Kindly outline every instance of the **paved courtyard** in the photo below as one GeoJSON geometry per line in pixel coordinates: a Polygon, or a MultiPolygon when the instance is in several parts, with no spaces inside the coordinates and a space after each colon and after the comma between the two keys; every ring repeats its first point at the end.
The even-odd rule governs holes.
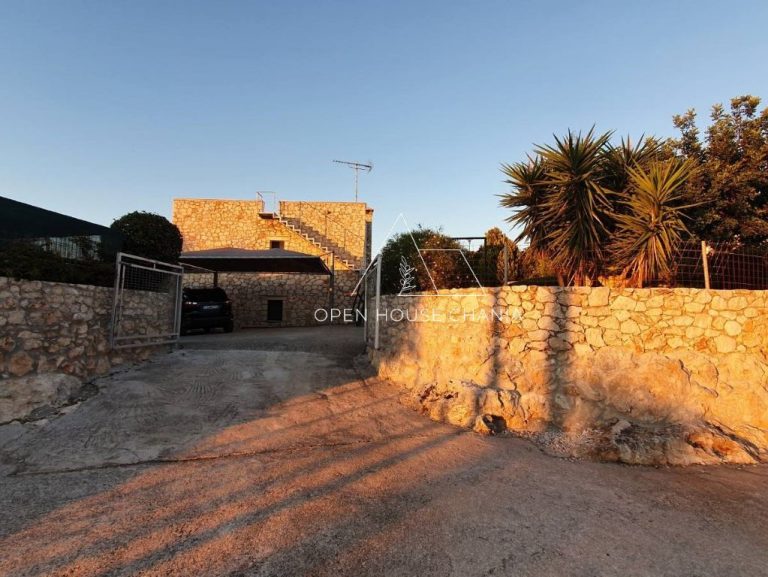
{"type": "Polygon", "coordinates": [[[287,575],[424,576],[522,575],[711,576],[768,575],[768,467],[656,469],[563,460],[547,456],[522,439],[480,436],[427,420],[398,403],[398,389],[372,378],[359,358],[363,340],[359,328],[261,330],[185,337],[183,349],[98,381],[98,394],[43,422],[0,426],[0,576],[55,575],[80,576],[134,575],[213,576],[287,575]]]}

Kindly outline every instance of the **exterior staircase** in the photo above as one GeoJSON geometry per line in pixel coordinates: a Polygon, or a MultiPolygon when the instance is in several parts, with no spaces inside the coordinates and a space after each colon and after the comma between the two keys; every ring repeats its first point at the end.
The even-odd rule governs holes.
{"type": "Polygon", "coordinates": [[[355,258],[342,249],[332,243],[316,231],[305,225],[298,219],[291,217],[287,217],[275,212],[274,217],[285,226],[292,231],[301,236],[320,250],[323,254],[333,252],[336,259],[343,263],[349,270],[358,270],[362,267],[360,260],[355,258]]]}

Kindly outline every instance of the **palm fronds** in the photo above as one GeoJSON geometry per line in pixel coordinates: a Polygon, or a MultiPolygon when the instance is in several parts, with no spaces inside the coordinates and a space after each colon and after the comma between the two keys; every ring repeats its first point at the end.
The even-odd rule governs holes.
{"type": "Polygon", "coordinates": [[[618,145],[607,144],[603,159],[603,170],[608,187],[616,191],[625,191],[629,183],[629,169],[636,167],[644,167],[654,160],[659,160],[663,150],[663,143],[654,138],[647,138],[643,135],[633,144],[631,137],[622,137],[618,145]]]}
{"type": "Polygon", "coordinates": [[[611,133],[595,135],[594,128],[584,135],[570,131],[562,138],[556,137],[554,146],[538,146],[535,150],[542,160],[546,173],[545,181],[547,193],[542,201],[542,219],[548,226],[546,242],[553,260],[566,276],[582,280],[597,275],[602,265],[604,241],[612,220],[611,198],[612,191],[604,186],[601,167],[602,153],[610,138],[611,133]]]}
{"type": "Polygon", "coordinates": [[[500,206],[511,209],[515,212],[505,220],[510,223],[521,227],[516,241],[527,238],[531,246],[540,250],[544,248],[542,243],[547,235],[547,228],[542,216],[542,201],[545,190],[543,183],[546,173],[540,157],[529,157],[527,162],[519,162],[511,165],[503,164],[502,171],[507,177],[506,183],[512,186],[513,192],[501,196],[500,206]]]}
{"type": "Polygon", "coordinates": [[[622,202],[625,211],[617,216],[617,231],[613,245],[617,261],[623,264],[626,272],[640,287],[646,279],[666,277],[670,271],[670,265],[675,249],[687,231],[684,221],[685,211],[692,206],[682,204],[682,188],[689,176],[693,167],[690,162],[673,159],[668,161],[653,161],[645,169],[638,166],[629,169],[629,193],[622,202]]]}
{"type": "Polygon", "coordinates": [[[518,242],[526,237],[532,250],[548,256],[562,277],[573,283],[588,283],[602,274],[623,270],[641,283],[650,276],[666,274],[674,247],[686,231],[682,218],[689,206],[683,206],[680,200],[681,187],[691,174],[692,166],[674,159],[663,161],[667,154],[662,143],[653,138],[641,138],[634,144],[628,137],[616,145],[610,144],[611,132],[596,134],[594,127],[585,134],[569,131],[562,137],[555,136],[553,145],[535,146],[533,155],[524,162],[501,165],[513,192],[501,196],[501,205],[514,211],[506,220],[519,228],[518,242]]]}

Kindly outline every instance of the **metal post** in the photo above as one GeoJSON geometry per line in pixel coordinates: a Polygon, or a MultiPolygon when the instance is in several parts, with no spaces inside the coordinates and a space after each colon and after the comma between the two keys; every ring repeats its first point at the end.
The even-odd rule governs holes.
{"type": "Polygon", "coordinates": [[[376,282],[375,307],[374,315],[375,314],[374,350],[379,350],[380,330],[379,309],[380,305],[381,287],[381,271],[382,259],[380,254],[377,261],[376,282]]]}
{"type": "Polygon", "coordinates": [[[334,307],[335,301],[335,253],[331,253],[331,275],[330,280],[329,311],[329,315],[331,314],[334,307]]]}
{"type": "Polygon", "coordinates": [[[701,243],[702,258],[703,268],[704,277],[705,289],[709,290],[711,287],[710,282],[710,278],[708,262],[708,249],[706,241],[702,240],[701,243]]]}
{"type": "Polygon", "coordinates": [[[503,286],[507,286],[508,282],[508,270],[509,266],[508,255],[508,244],[504,241],[504,248],[503,253],[504,263],[503,286]]]}
{"type": "Polygon", "coordinates": [[[115,343],[114,339],[117,328],[118,319],[119,301],[121,293],[122,279],[122,268],[121,263],[122,257],[122,253],[118,252],[116,256],[115,267],[115,278],[112,313],[109,336],[110,348],[114,348],[115,343]]]}
{"type": "Polygon", "coordinates": [[[178,338],[181,332],[182,311],[183,279],[183,270],[181,275],[177,276],[177,282],[174,307],[175,305],[174,318],[174,335],[176,339],[174,346],[175,350],[179,348],[179,343],[178,338]]]}
{"type": "Polygon", "coordinates": [[[363,307],[364,341],[367,348],[368,342],[369,331],[368,316],[369,311],[368,308],[368,283],[367,270],[363,269],[361,278],[362,282],[362,286],[360,287],[363,291],[363,307]]]}

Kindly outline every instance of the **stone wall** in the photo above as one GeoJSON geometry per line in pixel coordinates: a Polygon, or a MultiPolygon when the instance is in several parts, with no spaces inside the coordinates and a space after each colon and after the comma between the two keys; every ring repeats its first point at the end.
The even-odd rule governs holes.
{"type": "Polygon", "coordinates": [[[362,261],[366,248],[365,238],[366,232],[366,204],[351,202],[320,202],[280,201],[280,215],[298,220],[302,226],[322,241],[326,246],[339,248],[344,257],[362,261]]]}
{"type": "MultiPolygon", "coordinates": [[[[325,252],[319,246],[285,225],[273,215],[263,213],[264,205],[260,200],[173,199],[173,222],[179,227],[184,239],[183,251],[190,251],[229,247],[256,250],[269,249],[271,240],[282,240],[285,249],[320,256],[325,252]]],[[[366,216],[366,207],[365,203],[299,202],[280,201],[280,213],[291,219],[320,243],[337,252],[336,269],[347,269],[341,258],[360,259],[365,252],[366,216]]]]}
{"type": "MultiPolygon", "coordinates": [[[[143,347],[111,351],[108,343],[114,291],[110,288],[12,279],[0,277],[0,423],[29,416],[37,409],[60,406],[79,389],[84,380],[109,372],[111,368],[126,362],[146,359],[153,352],[168,349],[161,347],[143,347]]],[[[136,315],[141,317],[143,330],[154,331],[151,318],[164,323],[163,294],[131,291],[129,300],[131,305],[124,315],[129,326],[136,315]]]]}
{"type": "MultiPolygon", "coordinates": [[[[323,316],[315,317],[315,310],[329,307],[330,276],[295,273],[218,273],[218,286],[225,290],[232,303],[235,328],[265,327],[298,327],[322,324],[323,316]],[[283,322],[267,322],[267,302],[271,299],[283,299],[283,322]]],[[[357,271],[338,271],[336,274],[334,304],[335,308],[351,308],[353,299],[350,295],[357,281],[358,275],[357,271]]],[[[210,287],[212,282],[212,274],[185,274],[184,279],[184,287],[210,287]]]]}
{"type": "Polygon", "coordinates": [[[710,291],[690,289],[640,289],[509,287],[488,290],[484,296],[469,296],[467,290],[445,291],[439,296],[383,297],[380,310],[380,350],[369,353],[381,376],[403,384],[408,401],[433,418],[488,433],[510,431],[532,437],[549,450],[559,454],[645,464],[748,463],[768,460],[768,294],[764,291],[710,291]],[[399,321],[403,313],[417,322],[399,321]]]}
{"type": "Polygon", "coordinates": [[[355,289],[360,279],[360,272],[356,271],[344,271],[342,270],[335,273],[335,285],[334,308],[343,309],[350,309],[354,306],[355,297],[351,294],[355,289]]]}
{"type": "Polygon", "coordinates": [[[270,240],[283,240],[285,249],[310,254],[319,254],[318,247],[288,228],[280,221],[262,214],[264,203],[260,200],[220,200],[198,199],[173,199],[173,222],[179,227],[184,239],[183,251],[190,251],[229,247],[254,250],[270,249],[270,240]]]}

